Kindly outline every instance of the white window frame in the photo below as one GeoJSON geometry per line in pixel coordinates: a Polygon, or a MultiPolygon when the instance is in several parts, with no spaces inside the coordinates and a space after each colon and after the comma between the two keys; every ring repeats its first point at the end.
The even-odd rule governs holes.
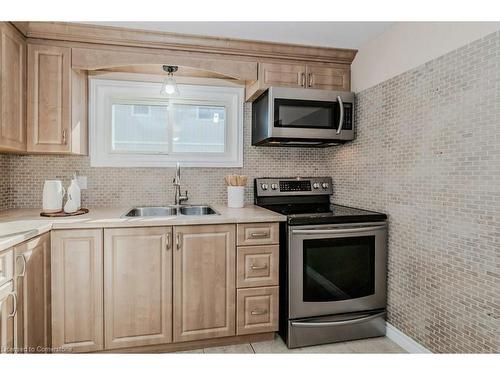
{"type": "Polygon", "coordinates": [[[161,83],[97,78],[89,77],[89,138],[90,160],[92,167],[174,167],[178,161],[184,166],[193,167],[215,167],[230,168],[243,166],[243,120],[244,88],[236,87],[178,84],[181,94],[179,98],[168,98],[160,95],[161,83]],[[226,107],[225,127],[226,131],[225,148],[225,153],[205,153],[173,152],[170,144],[168,153],[121,152],[112,150],[112,103],[145,104],[186,104],[194,103],[199,104],[226,107]]]}

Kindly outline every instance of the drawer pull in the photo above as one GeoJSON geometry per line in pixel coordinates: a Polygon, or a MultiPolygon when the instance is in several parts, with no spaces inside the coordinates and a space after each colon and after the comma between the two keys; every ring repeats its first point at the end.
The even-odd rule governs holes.
{"type": "Polygon", "coordinates": [[[268,268],[267,264],[262,266],[251,265],[251,269],[254,270],[263,270],[268,268]]]}
{"type": "Polygon", "coordinates": [[[268,311],[266,310],[253,310],[252,312],[251,310],[251,315],[263,315],[268,313],[268,311]]]}
{"type": "Polygon", "coordinates": [[[268,232],[253,232],[255,233],[250,233],[250,237],[253,238],[268,238],[270,237],[270,233],[268,232]]]}

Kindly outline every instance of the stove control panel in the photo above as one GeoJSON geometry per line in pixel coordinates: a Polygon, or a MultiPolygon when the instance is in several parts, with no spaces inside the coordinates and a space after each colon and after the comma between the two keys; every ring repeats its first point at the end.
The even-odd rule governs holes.
{"type": "Polygon", "coordinates": [[[302,195],[306,196],[311,195],[330,195],[333,193],[332,186],[332,181],[331,177],[296,177],[294,178],[258,178],[254,180],[254,188],[256,196],[275,196],[298,195],[302,195]]]}

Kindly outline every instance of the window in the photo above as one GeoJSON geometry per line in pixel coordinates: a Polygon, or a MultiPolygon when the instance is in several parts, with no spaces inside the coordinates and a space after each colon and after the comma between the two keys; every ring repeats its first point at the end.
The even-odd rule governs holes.
{"type": "Polygon", "coordinates": [[[159,95],[161,83],[90,78],[90,145],[91,165],[95,167],[162,167],[173,166],[177,161],[189,166],[242,167],[243,89],[238,87],[188,85],[179,85],[180,97],[168,98],[159,95]]]}

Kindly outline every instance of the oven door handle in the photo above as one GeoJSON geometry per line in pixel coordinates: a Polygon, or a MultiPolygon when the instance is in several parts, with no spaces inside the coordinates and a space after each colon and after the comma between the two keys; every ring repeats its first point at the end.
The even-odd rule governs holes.
{"type": "Polygon", "coordinates": [[[385,311],[375,314],[371,315],[367,315],[359,318],[338,321],[324,322],[291,322],[291,325],[297,327],[308,327],[313,328],[320,327],[339,326],[343,325],[352,324],[362,323],[386,315],[385,311]]]}
{"type": "Polygon", "coordinates": [[[364,227],[345,229],[298,229],[292,230],[292,234],[335,234],[350,233],[354,233],[372,231],[383,229],[387,228],[384,224],[380,226],[376,226],[364,227]]]}

